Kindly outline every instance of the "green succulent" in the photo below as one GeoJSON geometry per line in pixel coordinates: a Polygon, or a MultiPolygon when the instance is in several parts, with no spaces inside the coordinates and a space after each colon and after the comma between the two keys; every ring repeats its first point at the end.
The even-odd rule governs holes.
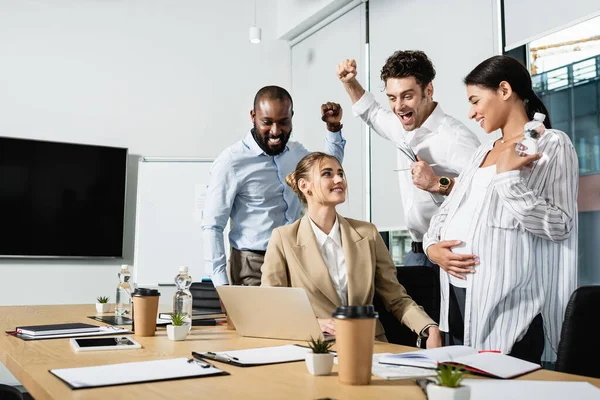
{"type": "Polygon", "coordinates": [[[436,381],[437,385],[446,387],[455,388],[459,387],[461,382],[465,376],[465,371],[448,364],[440,364],[437,371],[436,381]]]}
{"type": "Polygon", "coordinates": [[[184,325],[187,314],[179,312],[175,312],[170,314],[173,327],[174,326],[180,326],[184,325]]]}
{"type": "Polygon", "coordinates": [[[97,302],[103,304],[104,304],[108,303],[109,299],[109,297],[102,296],[98,296],[100,297],[97,297],[97,302]]]}
{"type": "Polygon", "coordinates": [[[311,339],[308,343],[309,346],[314,354],[325,354],[329,353],[329,350],[333,343],[332,341],[327,341],[323,340],[320,338],[315,339],[311,337],[311,339]]]}

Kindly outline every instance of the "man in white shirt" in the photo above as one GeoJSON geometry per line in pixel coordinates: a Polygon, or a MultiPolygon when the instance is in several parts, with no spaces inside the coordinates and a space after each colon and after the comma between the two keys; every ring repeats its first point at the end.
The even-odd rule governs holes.
{"type": "Polygon", "coordinates": [[[417,155],[419,161],[413,163],[401,149],[397,150],[398,169],[411,168],[410,172],[398,172],[406,225],[412,239],[412,251],[406,256],[405,266],[433,266],[424,253],[422,245],[423,236],[428,229],[430,220],[453,187],[454,180],[468,163],[472,155],[479,146],[479,140],[463,123],[443,112],[439,104],[432,99],[434,91],[432,82],[435,77],[435,69],[426,55],[420,51],[397,51],[389,57],[381,71],[381,78],[386,87],[386,92],[391,110],[386,110],[376,101],[371,93],[365,91],[356,78],[357,74],[356,62],[348,59],[339,64],[336,71],[353,103],[353,113],[363,119],[377,134],[391,141],[399,148],[407,148],[417,155]]]}

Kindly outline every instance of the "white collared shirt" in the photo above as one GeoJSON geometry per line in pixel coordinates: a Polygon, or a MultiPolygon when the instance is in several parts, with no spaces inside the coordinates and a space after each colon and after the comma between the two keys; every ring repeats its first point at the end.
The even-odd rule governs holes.
{"type": "MultiPolygon", "coordinates": [[[[457,177],[468,164],[472,156],[480,145],[478,138],[460,121],[444,113],[438,104],[420,128],[410,131],[405,131],[397,116],[391,111],[382,107],[370,92],[365,92],[361,99],[353,105],[353,114],[358,116],[379,135],[395,143],[408,145],[423,160],[430,164],[436,163],[433,169],[437,176],[457,177]]],[[[437,194],[432,196],[429,192],[417,188],[412,181],[411,173],[398,173],[406,226],[414,241],[421,242],[432,217],[438,210],[445,197],[437,194]]],[[[409,168],[411,161],[401,152],[397,150],[398,169],[409,168]]]]}
{"type": "Polygon", "coordinates": [[[340,227],[337,216],[335,222],[329,234],[325,234],[309,217],[309,220],[317,241],[323,259],[328,269],[332,281],[337,293],[341,300],[342,305],[348,305],[348,288],[347,271],[344,252],[342,247],[340,227]]]}
{"type": "MultiPolygon", "coordinates": [[[[579,177],[578,157],[569,137],[559,130],[547,129],[538,143],[538,152],[544,155],[530,167],[496,174],[485,191],[483,206],[474,215],[476,228],[470,238],[470,251],[479,257],[481,263],[475,267],[476,272],[469,277],[470,283],[466,291],[464,322],[464,344],[479,350],[498,350],[509,354],[515,343],[523,338],[534,318],[542,313],[545,335],[553,350],[557,351],[566,308],[570,297],[577,286],[578,238],[578,223],[577,200],[579,177]]],[[[427,253],[430,246],[441,241],[446,224],[454,219],[473,187],[473,182],[481,164],[493,146],[491,142],[481,146],[470,165],[461,174],[448,198],[431,221],[431,225],[424,239],[423,247],[427,253]]],[[[440,330],[447,332],[449,328],[448,322],[450,295],[447,273],[440,269],[441,304],[440,315],[440,330]]]]}

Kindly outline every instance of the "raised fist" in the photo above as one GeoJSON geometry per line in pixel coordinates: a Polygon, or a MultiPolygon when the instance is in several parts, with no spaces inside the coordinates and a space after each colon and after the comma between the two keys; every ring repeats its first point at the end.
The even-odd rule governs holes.
{"type": "Polygon", "coordinates": [[[342,107],[338,103],[328,102],[321,105],[322,120],[326,123],[328,127],[337,127],[341,125],[341,121],[343,113],[342,107]]]}
{"type": "Polygon", "coordinates": [[[357,74],[357,67],[355,59],[347,59],[339,63],[336,67],[336,72],[339,79],[343,82],[348,82],[356,78],[357,74]]]}

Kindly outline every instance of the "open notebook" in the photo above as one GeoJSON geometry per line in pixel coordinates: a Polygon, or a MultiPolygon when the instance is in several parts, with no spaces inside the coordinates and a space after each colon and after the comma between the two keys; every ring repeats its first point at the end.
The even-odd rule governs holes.
{"type": "Polygon", "coordinates": [[[504,354],[489,352],[480,353],[475,349],[465,346],[449,346],[434,349],[430,349],[398,354],[387,355],[380,358],[380,363],[386,364],[399,365],[428,368],[436,368],[441,363],[450,363],[471,371],[482,374],[505,379],[515,377],[542,368],[537,364],[521,360],[504,354]]]}
{"type": "Polygon", "coordinates": [[[228,373],[208,364],[193,362],[186,358],[171,359],[139,362],[123,363],[89,367],[54,369],[49,371],[66,383],[72,389],[80,389],[148,382],[210,376],[221,375],[228,375],[228,373]]]}

